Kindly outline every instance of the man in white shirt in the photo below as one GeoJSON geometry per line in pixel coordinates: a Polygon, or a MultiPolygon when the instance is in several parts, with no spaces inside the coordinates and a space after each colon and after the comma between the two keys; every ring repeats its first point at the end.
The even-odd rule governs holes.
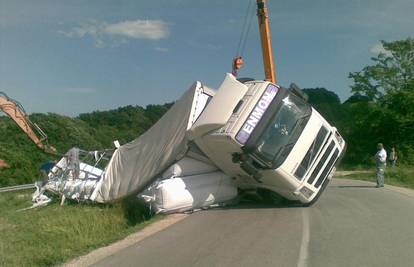
{"type": "Polygon", "coordinates": [[[378,150],[375,156],[376,161],[377,173],[377,187],[384,187],[384,176],[386,165],[387,154],[385,149],[384,148],[382,143],[379,143],[377,147],[379,149],[378,150]]]}

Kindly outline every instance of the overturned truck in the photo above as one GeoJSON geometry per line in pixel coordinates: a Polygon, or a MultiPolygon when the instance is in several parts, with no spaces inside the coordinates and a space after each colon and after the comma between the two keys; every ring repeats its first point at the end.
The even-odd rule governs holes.
{"type": "Polygon", "coordinates": [[[217,91],[211,89],[199,82],[194,83],[161,119],[145,133],[134,140],[111,151],[84,152],[74,149],[60,160],[49,174],[49,181],[45,186],[46,190],[61,194],[67,198],[100,202],[111,202],[132,194],[137,194],[145,200],[158,212],[171,212],[199,208],[229,201],[237,196],[238,190],[261,189],[273,191],[287,199],[310,205],[316,201],[323,192],[332,176],[339,161],[345,150],[345,142],[335,127],[331,126],[321,115],[306,102],[306,96],[294,85],[286,89],[270,82],[247,79],[237,80],[232,74],[227,74],[225,80],[217,91]],[[88,162],[81,160],[85,158],[92,158],[88,162]]]}

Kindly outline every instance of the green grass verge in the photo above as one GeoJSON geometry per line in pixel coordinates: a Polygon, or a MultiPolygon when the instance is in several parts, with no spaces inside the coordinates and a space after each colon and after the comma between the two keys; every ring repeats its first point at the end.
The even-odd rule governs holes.
{"type": "Polygon", "coordinates": [[[0,193],[0,266],[49,266],[62,263],[76,256],[82,255],[94,249],[121,239],[160,218],[161,216],[151,218],[147,209],[134,198],[129,198],[116,204],[102,205],[83,204],[66,202],[64,206],[60,206],[59,203],[55,202],[46,207],[17,212],[17,210],[27,207],[31,205],[31,190],[18,192],[0,193]]]}
{"type": "MultiPolygon", "coordinates": [[[[385,174],[385,184],[393,185],[403,187],[414,189],[414,167],[398,166],[400,167],[387,167],[385,174]]],[[[348,175],[342,176],[334,176],[338,178],[343,178],[361,180],[367,181],[376,182],[376,169],[367,169],[363,170],[358,170],[354,170],[353,169],[354,173],[348,175]]]]}

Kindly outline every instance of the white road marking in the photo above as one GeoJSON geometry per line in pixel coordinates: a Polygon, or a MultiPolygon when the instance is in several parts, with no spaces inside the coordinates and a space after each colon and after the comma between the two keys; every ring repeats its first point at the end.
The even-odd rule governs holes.
{"type": "Polygon", "coordinates": [[[300,267],[307,267],[308,251],[310,237],[310,233],[309,212],[309,208],[303,208],[302,211],[302,222],[303,220],[302,227],[302,237],[301,244],[298,261],[297,266],[300,267]]]}

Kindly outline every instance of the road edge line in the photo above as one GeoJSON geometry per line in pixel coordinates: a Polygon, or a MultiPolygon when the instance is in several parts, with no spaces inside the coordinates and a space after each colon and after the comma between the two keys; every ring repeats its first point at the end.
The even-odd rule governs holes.
{"type": "Polygon", "coordinates": [[[307,266],[308,252],[310,237],[310,231],[309,214],[308,209],[310,208],[303,208],[302,211],[302,237],[299,255],[298,260],[297,267],[305,267],[307,266]]]}
{"type": "Polygon", "coordinates": [[[132,234],[121,240],[104,247],[99,248],[85,255],[73,259],[68,262],[61,265],[61,266],[68,267],[89,266],[98,262],[109,256],[110,256],[130,246],[135,244],[152,235],[167,228],[172,225],[184,219],[189,215],[185,214],[171,214],[159,221],[153,223],[147,226],[141,230],[137,232],[132,234]]]}

